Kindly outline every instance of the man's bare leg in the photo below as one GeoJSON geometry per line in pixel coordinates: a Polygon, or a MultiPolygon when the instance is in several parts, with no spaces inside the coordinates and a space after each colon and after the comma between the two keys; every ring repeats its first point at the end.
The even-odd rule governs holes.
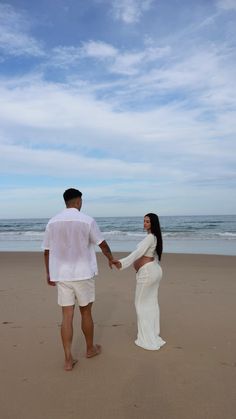
{"type": "Polygon", "coordinates": [[[62,315],[61,334],[62,341],[65,355],[65,360],[64,369],[67,371],[71,371],[76,362],[73,358],[71,353],[71,349],[73,336],[73,324],[74,310],[74,306],[66,306],[62,307],[62,315]]]}
{"type": "Polygon", "coordinates": [[[94,325],[91,312],[92,308],[92,303],[90,303],[86,306],[82,307],[80,305],[81,319],[81,326],[86,342],[86,349],[87,357],[90,358],[101,353],[101,346],[93,343],[94,333],[94,325]]]}

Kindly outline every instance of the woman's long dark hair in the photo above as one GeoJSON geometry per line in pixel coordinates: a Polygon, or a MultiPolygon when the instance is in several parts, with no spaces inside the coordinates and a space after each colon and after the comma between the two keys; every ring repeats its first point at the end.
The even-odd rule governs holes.
{"type": "Polygon", "coordinates": [[[145,215],[145,217],[149,217],[151,224],[151,233],[156,236],[157,240],[156,251],[158,256],[159,262],[161,259],[162,252],[163,250],[163,246],[162,235],[159,221],[159,217],[155,214],[153,213],[149,213],[145,215]]]}

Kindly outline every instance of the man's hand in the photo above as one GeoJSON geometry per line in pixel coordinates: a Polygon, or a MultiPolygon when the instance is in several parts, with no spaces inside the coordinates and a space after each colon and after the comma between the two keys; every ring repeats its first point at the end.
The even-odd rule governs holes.
{"type": "Polygon", "coordinates": [[[47,276],[46,278],[48,285],[53,286],[57,285],[56,284],[56,283],[50,280],[49,267],[49,250],[47,249],[45,249],[44,254],[44,258],[46,270],[46,274],[47,276]]]}
{"type": "Polygon", "coordinates": [[[50,280],[50,277],[48,273],[47,276],[47,282],[49,286],[56,286],[56,283],[55,282],[50,280]]]}
{"type": "Polygon", "coordinates": [[[100,249],[101,249],[103,254],[107,257],[109,266],[112,270],[112,266],[113,256],[111,252],[110,248],[106,241],[104,240],[103,242],[99,244],[100,249]]]}

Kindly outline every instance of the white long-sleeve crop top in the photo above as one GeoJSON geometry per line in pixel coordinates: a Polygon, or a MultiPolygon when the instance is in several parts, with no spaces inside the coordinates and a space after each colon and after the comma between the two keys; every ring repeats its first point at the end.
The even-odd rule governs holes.
{"type": "Polygon", "coordinates": [[[149,233],[137,246],[136,250],[135,250],[126,257],[119,260],[120,264],[122,265],[121,270],[126,268],[130,266],[136,260],[143,256],[152,257],[157,257],[156,250],[157,238],[151,233],[149,233]]]}

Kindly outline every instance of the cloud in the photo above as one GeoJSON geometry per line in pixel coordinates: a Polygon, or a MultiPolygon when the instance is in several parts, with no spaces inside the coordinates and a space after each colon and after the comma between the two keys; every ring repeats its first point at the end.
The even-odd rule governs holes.
{"type": "Polygon", "coordinates": [[[6,56],[9,55],[18,56],[25,55],[37,57],[43,56],[44,52],[42,47],[40,43],[33,37],[29,35],[30,27],[30,22],[26,14],[17,11],[10,5],[2,3],[4,4],[0,4],[0,48],[6,56]]]}
{"type": "Polygon", "coordinates": [[[131,24],[136,23],[141,19],[142,14],[150,9],[153,2],[153,0],[112,0],[112,13],[114,17],[116,20],[120,20],[127,24],[131,24]]]}
{"type": "MultiPolygon", "coordinates": [[[[141,210],[140,189],[146,202],[156,204],[158,199],[163,200],[163,210],[181,208],[180,200],[186,200],[191,195],[195,203],[202,197],[207,200],[207,190],[212,198],[212,188],[226,188],[231,191],[235,183],[235,140],[236,122],[235,53],[227,37],[220,41],[214,38],[221,21],[226,19],[219,9],[216,20],[213,7],[210,17],[205,14],[185,27],[179,27],[167,38],[160,37],[158,30],[147,38],[140,26],[140,38],[127,38],[127,43],[119,43],[116,36],[106,37],[99,33],[102,39],[90,38],[91,34],[81,37],[77,44],[68,36],[64,44],[45,49],[45,54],[35,61],[35,73],[24,73],[24,63],[18,76],[7,76],[0,78],[0,170],[4,179],[13,179],[15,173],[20,185],[20,178],[39,185],[42,177],[46,185],[61,184],[63,188],[78,183],[87,188],[90,203],[97,201],[97,207],[103,215],[103,201],[115,213],[122,203],[131,211],[141,210]],[[213,31],[209,39],[202,37],[209,31],[213,31]],[[177,194],[179,203],[173,203],[177,194]]],[[[21,41],[19,54],[44,54],[39,42],[30,36],[31,27],[28,17],[5,5],[4,37],[8,33],[18,34],[21,41]]],[[[145,10],[152,7],[152,2],[124,2],[115,3],[119,11],[117,19],[126,23],[138,22],[145,10]],[[122,12],[129,11],[126,16],[122,12]]],[[[52,193],[61,193],[61,189],[52,187],[52,193]]],[[[131,28],[122,27],[129,36],[131,28]]],[[[6,52],[10,43],[2,43],[6,52]]],[[[11,54],[15,55],[13,42],[12,50],[11,54]]]]}
{"type": "Polygon", "coordinates": [[[188,49],[188,53],[180,51],[169,57],[168,54],[164,59],[160,59],[160,65],[157,64],[158,60],[146,67],[146,71],[141,72],[137,65],[136,77],[132,77],[124,88],[120,87],[119,97],[124,101],[135,95],[137,103],[153,98],[154,106],[159,107],[164,98],[168,98],[168,102],[171,103],[169,99],[168,95],[181,106],[189,106],[201,110],[203,112],[218,113],[220,108],[223,113],[228,111],[227,107],[236,108],[234,76],[236,70],[235,61],[235,55],[234,51],[226,46],[213,47],[203,46],[199,48],[188,49]]]}
{"type": "Polygon", "coordinates": [[[121,50],[108,43],[97,41],[88,41],[78,48],[70,47],[61,47],[57,49],[57,55],[52,56],[52,62],[56,65],[69,67],[71,63],[77,64],[83,60],[84,64],[88,60],[96,60],[96,67],[105,82],[96,83],[84,83],[85,88],[95,91],[106,91],[106,97],[109,97],[109,89],[114,103],[118,97],[120,102],[136,96],[136,103],[153,96],[156,91],[159,97],[169,91],[180,92],[183,97],[187,91],[190,98],[196,100],[196,92],[204,92],[198,96],[198,102],[203,96],[206,105],[207,94],[216,97],[220,91],[226,102],[222,102],[222,106],[230,102],[235,104],[232,86],[235,63],[234,50],[223,44],[218,46],[201,44],[197,46],[189,44],[187,51],[183,45],[182,49],[172,45],[159,46],[154,43],[141,49],[131,50],[121,50]],[[107,76],[113,75],[116,77],[109,85],[107,76]]]}
{"type": "Polygon", "coordinates": [[[71,46],[59,46],[54,48],[48,58],[46,65],[52,65],[56,67],[66,68],[70,68],[72,66],[77,66],[79,62],[86,58],[96,59],[103,60],[107,60],[115,57],[118,53],[117,49],[111,45],[107,43],[99,41],[92,41],[83,42],[81,46],[77,47],[71,46]]]}
{"type": "Polygon", "coordinates": [[[83,191],[83,204],[82,211],[94,216],[112,216],[143,215],[152,209],[159,210],[170,200],[168,193],[160,191],[158,183],[152,182],[148,184],[140,182],[135,182],[130,186],[127,182],[117,183],[115,185],[105,185],[100,183],[99,187],[93,183],[89,184],[77,177],[76,179],[63,179],[59,186],[44,187],[40,186],[11,187],[4,188],[4,194],[0,194],[1,213],[1,217],[6,218],[16,218],[14,205],[9,207],[9,201],[17,202],[17,218],[36,217],[43,217],[47,218],[52,216],[65,207],[62,195],[65,189],[69,187],[76,187],[83,191]],[[142,200],[140,200],[140,191],[142,191],[142,200]],[[154,197],[152,191],[156,191],[154,197]]]}
{"type": "MultiPolygon", "coordinates": [[[[172,91],[175,87],[189,89],[194,91],[196,103],[185,100],[166,104],[156,104],[147,111],[129,110],[123,107],[124,98],[119,96],[121,91],[113,91],[112,96],[117,95],[117,103],[106,99],[99,99],[88,89],[68,84],[66,85],[44,81],[40,75],[34,77],[27,76],[21,79],[7,79],[0,80],[0,93],[2,100],[0,104],[0,118],[4,141],[10,143],[14,141],[36,147],[46,145],[50,147],[61,147],[85,150],[102,150],[103,154],[113,156],[118,152],[121,158],[133,155],[135,159],[148,158],[148,151],[147,147],[151,147],[163,156],[163,153],[191,155],[197,152],[194,143],[198,144],[198,154],[205,153],[205,142],[228,135],[233,137],[235,128],[235,98],[232,89],[231,104],[234,108],[230,111],[223,109],[231,82],[226,76],[213,80],[209,77],[214,75],[212,65],[205,64],[208,72],[201,73],[197,68],[193,71],[193,65],[190,58],[190,62],[183,62],[177,71],[175,67],[172,74],[170,70],[163,72],[161,79],[159,73],[159,90],[172,91]],[[216,100],[223,106],[219,115],[213,105],[216,100]]],[[[136,89],[144,89],[145,95],[148,88],[155,92],[157,80],[157,74],[150,76],[136,80],[136,89]]],[[[135,87],[130,80],[123,88],[129,97],[135,92],[135,87]]],[[[213,150],[214,144],[206,151],[210,154],[213,150]]]]}
{"type": "Polygon", "coordinates": [[[236,12],[236,0],[218,0],[217,3],[217,4],[220,9],[227,10],[235,10],[236,12]]]}
{"type": "Polygon", "coordinates": [[[52,66],[64,68],[68,68],[72,65],[77,64],[79,60],[80,61],[82,56],[81,53],[81,48],[72,46],[60,46],[53,48],[53,49],[50,55],[47,60],[46,65],[47,66],[52,66]]]}
{"type": "Polygon", "coordinates": [[[79,89],[59,84],[46,82],[37,78],[26,77],[21,80],[9,80],[3,79],[0,83],[0,94],[2,98],[0,105],[0,120],[5,132],[14,132],[14,136],[19,137],[19,132],[22,131],[22,136],[26,136],[28,130],[32,134],[32,130],[34,131],[33,138],[37,144],[37,137],[46,143],[65,143],[65,136],[70,139],[71,143],[85,145],[89,143],[91,147],[96,147],[109,144],[111,138],[115,141],[119,139],[123,139],[129,136],[136,136],[137,140],[137,133],[132,130],[137,117],[131,114],[126,114],[118,112],[114,112],[111,105],[107,102],[95,98],[89,94],[81,93],[79,89]]]}
{"type": "Polygon", "coordinates": [[[110,176],[120,179],[135,177],[136,174],[143,175],[149,175],[151,171],[151,165],[147,163],[139,163],[125,162],[119,159],[99,158],[85,157],[79,153],[62,151],[50,149],[45,150],[37,148],[37,149],[16,145],[0,144],[1,163],[0,168],[1,173],[41,175],[67,178],[79,176],[80,179],[106,179],[110,176]]]}
{"type": "Polygon", "coordinates": [[[98,58],[103,59],[115,57],[118,53],[117,49],[115,48],[111,45],[107,43],[99,41],[92,41],[91,39],[91,41],[83,43],[82,51],[84,56],[94,58],[98,58]]]}
{"type": "MultiPolygon", "coordinates": [[[[164,149],[166,143],[180,140],[184,145],[191,132],[192,138],[198,137],[202,132],[201,124],[196,120],[197,111],[186,110],[170,105],[157,108],[146,113],[130,111],[116,111],[108,101],[99,100],[92,96],[81,92],[69,86],[46,82],[36,78],[26,78],[20,82],[3,80],[0,84],[0,92],[2,99],[0,106],[1,126],[7,136],[20,139],[20,137],[37,145],[39,141],[45,144],[70,145],[74,147],[80,143],[81,147],[89,144],[89,148],[108,147],[111,151],[116,148],[117,141],[123,151],[129,143],[131,148],[134,143],[140,146],[144,143],[156,144],[161,143],[164,149]]],[[[204,139],[208,134],[208,129],[204,123],[204,139]]]]}
{"type": "Polygon", "coordinates": [[[65,47],[62,46],[54,48],[50,57],[46,65],[52,65],[57,67],[68,68],[72,66],[77,66],[82,60],[93,59],[103,64],[107,72],[116,75],[126,75],[128,76],[138,74],[146,69],[150,63],[155,63],[164,58],[170,56],[171,50],[169,46],[160,47],[156,46],[149,46],[142,49],[133,51],[125,50],[122,51],[110,44],[104,42],[91,40],[87,42],[83,42],[82,46],[78,47],[69,46],[65,47]]]}
{"type": "Polygon", "coordinates": [[[170,54],[170,47],[161,47],[163,48],[158,47],[154,48],[155,47],[150,47],[142,50],[141,51],[120,53],[115,56],[112,64],[108,68],[111,73],[119,74],[124,75],[134,75],[140,73],[146,69],[150,63],[157,63],[159,59],[160,59],[170,54]]]}

